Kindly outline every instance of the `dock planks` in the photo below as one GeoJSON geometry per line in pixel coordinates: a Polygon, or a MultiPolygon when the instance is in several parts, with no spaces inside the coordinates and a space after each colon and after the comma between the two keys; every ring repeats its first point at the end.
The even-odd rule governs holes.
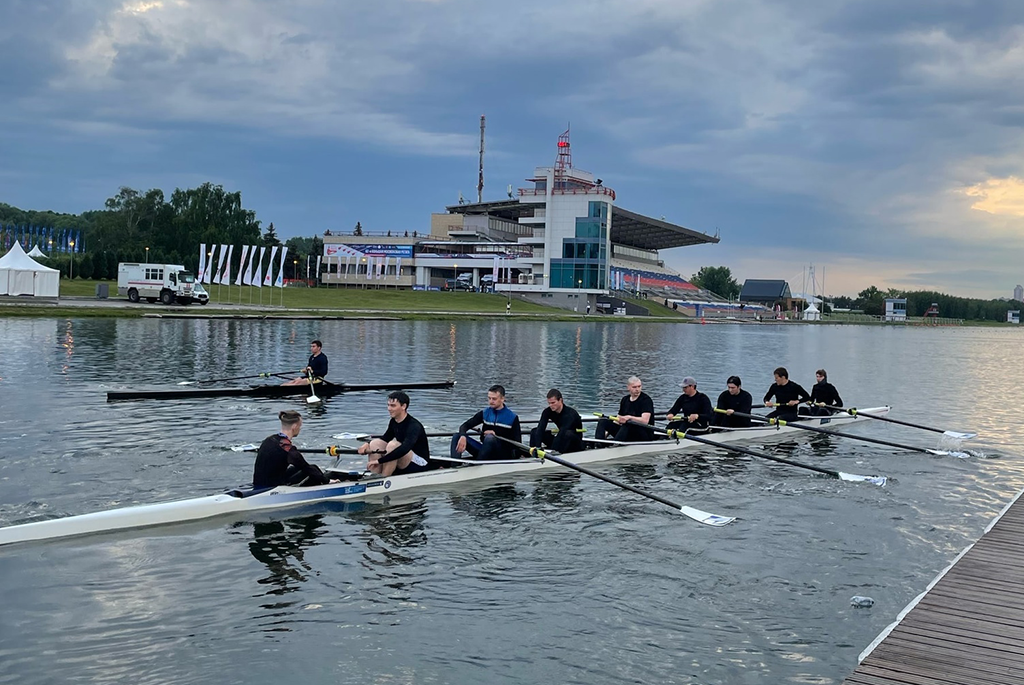
{"type": "Polygon", "coordinates": [[[854,672],[843,683],[851,685],[1024,685],[1024,501],[1022,492],[1007,506],[976,543],[963,552],[897,619],[878,639],[854,672]]]}

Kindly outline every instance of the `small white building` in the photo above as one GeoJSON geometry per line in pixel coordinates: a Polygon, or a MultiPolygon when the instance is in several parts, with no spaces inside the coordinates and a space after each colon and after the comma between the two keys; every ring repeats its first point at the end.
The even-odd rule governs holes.
{"type": "Polygon", "coordinates": [[[907,298],[887,298],[884,300],[883,317],[883,321],[900,322],[905,322],[907,318],[907,298]]]}
{"type": "Polygon", "coordinates": [[[1020,324],[1020,310],[1009,310],[1007,313],[1007,322],[1013,324],[1020,324]]]}

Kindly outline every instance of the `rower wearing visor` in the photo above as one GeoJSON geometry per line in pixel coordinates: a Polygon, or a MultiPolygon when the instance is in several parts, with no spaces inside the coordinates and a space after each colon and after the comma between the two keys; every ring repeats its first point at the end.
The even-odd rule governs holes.
{"type": "Polygon", "coordinates": [[[464,452],[468,452],[474,458],[481,460],[500,460],[516,458],[512,445],[499,439],[497,435],[515,442],[522,442],[521,428],[518,416],[505,405],[505,388],[500,385],[493,385],[488,390],[488,407],[478,412],[460,426],[459,431],[453,435],[451,443],[451,458],[461,458],[464,452]],[[480,426],[481,440],[470,437],[466,434],[480,426]]]}
{"type": "Polygon", "coordinates": [[[387,405],[390,421],[384,434],[359,447],[358,453],[369,455],[367,470],[385,476],[408,474],[421,472],[437,467],[430,462],[429,445],[423,425],[408,413],[410,400],[407,394],[401,391],[395,391],[388,396],[387,405]]]}
{"type": "Polygon", "coordinates": [[[329,366],[327,356],[322,353],[322,342],[319,340],[313,340],[310,345],[310,356],[306,367],[301,370],[302,376],[288,381],[283,385],[298,385],[309,384],[311,378],[315,381],[323,380],[327,375],[329,366]]]}
{"type": "Polygon", "coordinates": [[[537,426],[530,433],[530,447],[540,448],[545,447],[559,453],[568,453],[582,451],[584,447],[582,436],[583,432],[582,419],[577,411],[564,403],[562,393],[557,388],[553,388],[548,391],[547,396],[548,407],[543,410],[537,426]],[[549,423],[553,424],[558,432],[548,429],[549,423]]]}
{"type": "Polygon", "coordinates": [[[698,391],[696,380],[692,377],[685,377],[682,381],[682,392],[670,409],[666,417],[669,421],[668,428],[680,430],[694,430],[702,432],[707,430],[713,418],[714,412],[711,402],[707,395],[698,391]]]}

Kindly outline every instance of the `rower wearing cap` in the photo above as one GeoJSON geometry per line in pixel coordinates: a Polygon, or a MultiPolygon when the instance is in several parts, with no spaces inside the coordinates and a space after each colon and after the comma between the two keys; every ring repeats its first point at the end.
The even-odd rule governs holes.
{"type": "Polygon", "coordinates": [[[583,429],[582,419],[577,411],[564,403],[562,393],[556,388],[551,388],[546,395],[548,407],[543,410],[537,426],[530,433],[530,447],[547,447],[554,451],[561,453],[581,452],[584,448],[582,437],[583,429]],[[557,427],[557,434],[547,428],[549,421],[557,427]]]}
{"type": "Polygon", "coordinates": [[[407,394],[400,390],[387,395],[387,407],[390,419],[387,429],[382,436],[360,446],[357,452],[369,455],[367,466],[367,470],[385,476],[409,474],[437,468],[430,460],[428,440],[423,425],[408,413],[410,400],[407,394]]]}
{"type": "Polygon", "coordinates": [[[653,424],[654,406],[652,398],[642,391],[642,380],[636,376],[632,376],[627,380],[628,394],[621,398],[618,415],[615,420],[607,418],[602,418],[598,421],[595,434],[596,440],[604,440],[610,434],[614,440],[620,442],[635,442],[650,441],[654,439],[654,435],[651,430],[636,423],[653,424]]]}
{"type": "Polygon", "coordinates": [[[668,425],[669,429],[706,431],[714,417],[714,412],[710,399],[703,393],[698,391],[695,378],[687,376],[682,381],[682,393],[671,407],[666,416],[670,423],[668,425]]]}
{"type": "Polygon", "coordinates": [[[292,444],[292,440],[300,434],[303,420],[297,411],[288,410],[279,412],[281,427],[279,432],[266,438],[260,445],[254,465],[253,488],[266,488],[284,485],[301,486],[321,485],[337,481],[329,479],[318,466],[309,464],[298,449],[292,444]]]}
{"type": "Polygon", "coordinates": [[[734,415],[734,413],[751,414],[753,400],[749,392],[743,390],[740,377],[734,375],[727,378],[727,389],[719,395],[717,403],[717,410],[714,423],[715,426],[727,428],[743,428],[750,427],[751,423],[750,419],[734,415]]]}
{"type": "Polygon", "coordinates": [[[505,405],[505,390],[503,386],[495,384],[488,389],[488,407],[478,412],[460,426],[459,431],[453,435],[451,445],[451,458],[461,458],[463,453],[467,451],[476,459],[485,460],[494,460],[511,459],[516,457],[512,445],[499,439],[498,435],[514,442],[522,442],[520,422],[518,416],[505,405]],[[467,433],[480,425],[481,441],[468,437],[467,433]]]}
{"type": "Polygon", "coordinates": [[[773,373],[775,381],[769,388],[764,397],[764,403],[766,407],[778,407],[767,415],[767,418],[777,418],[787,421],[792,421],[798,419],[798,405],[802,402],[809,400],[810,396],[800,385],[790,380],[787,369],[783,367],[777,367],[773,373]],[[774,396],[775,402],[770,401],[774,396]]]}

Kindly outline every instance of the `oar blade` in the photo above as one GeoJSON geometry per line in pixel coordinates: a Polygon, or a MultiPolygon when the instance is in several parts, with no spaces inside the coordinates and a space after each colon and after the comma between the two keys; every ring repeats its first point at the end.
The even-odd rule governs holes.
{"type": "Polygon", "coordinates": [[[320,398],[314,394],[306,398],[307,405],[308,404],[316,404],[321,402],[320,398]]]}
{"type": "Polygon", "coordinates": [[[964,451],[952,450],[927,449],[924,451],[937,456],[950,456],[961,459],[967,459],[971,457],[971,454],[964,451]]]}
{"type": "Polygon", "coordinates": [[[368,434],[362,433],[357,433],[346,432],[332,435],[332,438],[342,440],[363,440],[371,438],[372,436],[368,434]]]}
{"type": "Polygon", "coordinates": [[[196,383],[196,381],[184,381],[176,383],[179,386],[187,386],[192,385],[196,383]]]}
{"type": "Polygon", "coordinates": [[[883,476],[867,476],[842,472],[838,472],[840,480],[852,482],[868,482],[883,487],[887,484],[887,477],[883,476]]]}
{"type": "Polygon", "coordinates": [[[977,435],[977,433],[971,432],[960,432],[947,430],[943,432],[944,436],[954,439],[959,440],[967,440],[975,438],[977,435]]]}
{"type": "Polygon", "coordinates": [[[253,452],[258,450],[259,446],[255,444],[249,443],[251,444],[238,445],[230,446],[229,449],[235,452],[253,452]]]}
{"type": "Polygon", "coordinates": [[[700,523],[711,526],[720,527],[727,525],[735,521],[736,517],[728,517],[714,514],[691,507],[687,506],[683,506],[679,508],[680,513],[700,523]]]}

